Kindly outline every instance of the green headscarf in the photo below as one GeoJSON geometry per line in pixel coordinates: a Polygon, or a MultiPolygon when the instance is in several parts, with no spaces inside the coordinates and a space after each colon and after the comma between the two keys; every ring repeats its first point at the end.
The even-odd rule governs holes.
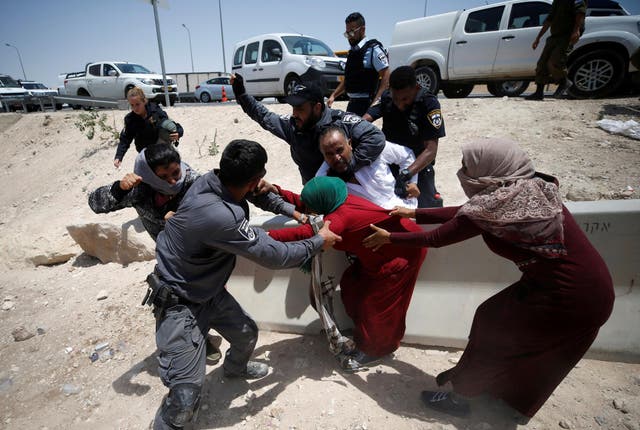
{"type": "Polygon", "coordinates": [[[319,214],[327,215],[336,210],[347,199],[347,187],[344,181],[336,177],[321,176],[323,177],[315,177],[306,183],[302,190],[300,197],[303,203],[311,210],[319,214]]]}

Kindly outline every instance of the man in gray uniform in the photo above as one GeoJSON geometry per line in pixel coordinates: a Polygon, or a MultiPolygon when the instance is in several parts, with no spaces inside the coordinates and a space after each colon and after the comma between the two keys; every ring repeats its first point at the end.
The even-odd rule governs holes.
{"type": "Polygon", "coordinates": [[[245,140],[234,140],[223,151],[218,174],[212,171],[199,178],[187,192],[174,216],[167,221],[164,231],[158,235],[156,252],[157,264],[155,272],[148,277],[151,294],[146,303],[153,302],[156,319],[156,341],[159,352],[159,374],[163,382],[170,390],[156,414],[153,429],[180,429],[191,422],[199,406],[200,394],[205,379],[206,333],[212,327],[230,343],[223,365],[225,377],[260,378],[269,372],[265,364],[249,360],[257,341],[258,327],[225,288],[239,255],[270,268],[288,268],[300,266],[323,248],[331,247],[339,237],[330,232],[327,225],[310,239],[286,243],[275,241],[264,231],[249,225],[248,198],[261,209],[282,212],[285,204],[280,197],[273,194],[252,195],[265,173],[267,154],[263,147],[256,142],[245,140]]]}
{"type": "Polygon", "coordinates": [[[336,125],[343,129],[353,145],[353,159],[349,169],[354,171],[375,161],[385,147],[385,136],[375,125],[362,120],[359,116],[326,107],[322,91],[318,85],[310,82],[295,86],[286,102],[293,106],[292,115],[279,115],[270,111],[262,104],[246,93],[242,77],[235,74],[232,78],[232,84],[236,100],[247,114],[265,129],[289,144],[292,158],[299,168],[303,184],[313,178],[324,159],[319,149],[318,135],[327,125],[336,125]]]}

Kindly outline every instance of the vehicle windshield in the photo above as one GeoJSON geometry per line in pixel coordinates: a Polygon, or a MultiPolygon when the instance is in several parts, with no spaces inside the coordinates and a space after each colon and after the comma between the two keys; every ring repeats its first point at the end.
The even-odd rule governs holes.
{"type": "Polygon", "coordinates": [[[12,78],[8,76],[3,76],[5,77],[0,77],[0,86],[4,87],[13,88],[22,88],[20,84],[15,80],[12,78]]]}
{"type": "Polygon", "coordinates": [[[23,83],[22,86],[26,89],[47,89],[47,88],[44,84],[40,83],[23,83]]]}
{"type": "Polygon", "coordinates": [[[289,52],[293,54],[327,56],[334,56],[333,50],[320,40],[304,36],[283,36],[282,38],[289,52]]]}
{"type": "Polygon", "coordinates": [[[137,64],[127,63],[115,63],[115,65],[119,68],[122,73],[126,73],[147,74],[151,74],[152,72],[142,66],[137,64]]]}

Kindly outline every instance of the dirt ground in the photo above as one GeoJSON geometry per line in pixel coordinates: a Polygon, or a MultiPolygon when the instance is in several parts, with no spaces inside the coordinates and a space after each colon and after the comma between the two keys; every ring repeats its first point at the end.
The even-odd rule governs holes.
{"type": "MultiPolygon", "coordinates": [[[[0,115],[0,156],[4,162],[2,191],[3,213],[0,224],[0,429],[146,429],[166,391],[157,376],[153,316],[139,304],[145,291],[144,279],[155,263],[105,264],[84,254],[68,235],[66,225],[88,222],[126,223],[137,217],[133,208],[107,215],[94,215],[87,205],[87,192],[114,181],[132,169],[135,149],[129,150],[119,171],[112,166],[116,142],[100,129],[91,140],[74,125],[85,112],[66,109],[58,112],[0,115]],[[33,267],[30,257],[70,248],[76,255],[63,264],[33,267]],[[106,343],[94,362],[91,354],[106,343]]],[[[249,382],[224,379],[220,365],[208,366],[203,405],[195,428],[201,429],[506,429],[640,429],[640,360],[614,361],[582,359],[529,424],[516,424],[507,409],[482,399],[474,403],[471,419],[452,418],[424,409],[419,401],[420,390],[435,388],[435,375],[456,363],[461,351],[405,344],[394,355],[367,371],[350,376],[339,372],[321,335],[298,335],[261,331],[255,356],[273,368],[267,378],[249,382]]],[[[441,100],[448,137],[441,140],[436,167],[437,185],[447,205],[465,202],[455,174],[460,163],[460,145],[471,138],[488,136],[509,137],[521,143],[540,171],[558,176],[565,200],[587,200],[637,198],[640,187],[640,141],[605,132],[595,124],[601,118],[624,120],[640,118],[640,101],[636,98],[598,100],[526,102],[521,99],[473,97],[441,100]]],[[[169,107],[168,114],[186,129],[179,148],[184,160],[201,173],[218,165],[219,151],[234,137],[260,141],[268,150],[267,179],[297,192],[302,185],[285,143],[260,128],[233,103],[169,107]]],[[[103,111],[106,124],[120,130],[125,111],[103,111]]],[[[282,115],[290,112],[290,106],[274,103],[267,106],[282,115]]]]}

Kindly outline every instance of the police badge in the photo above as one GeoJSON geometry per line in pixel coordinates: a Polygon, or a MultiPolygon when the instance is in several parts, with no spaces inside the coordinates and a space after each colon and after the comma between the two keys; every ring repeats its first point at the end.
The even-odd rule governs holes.
{"type": "Polygon", "coordinates": [[[442,125],[442,118],[440,109],[436,109],[429,112],[427,116],[430,124],[437,129],[439,129],[442,125]]]}

